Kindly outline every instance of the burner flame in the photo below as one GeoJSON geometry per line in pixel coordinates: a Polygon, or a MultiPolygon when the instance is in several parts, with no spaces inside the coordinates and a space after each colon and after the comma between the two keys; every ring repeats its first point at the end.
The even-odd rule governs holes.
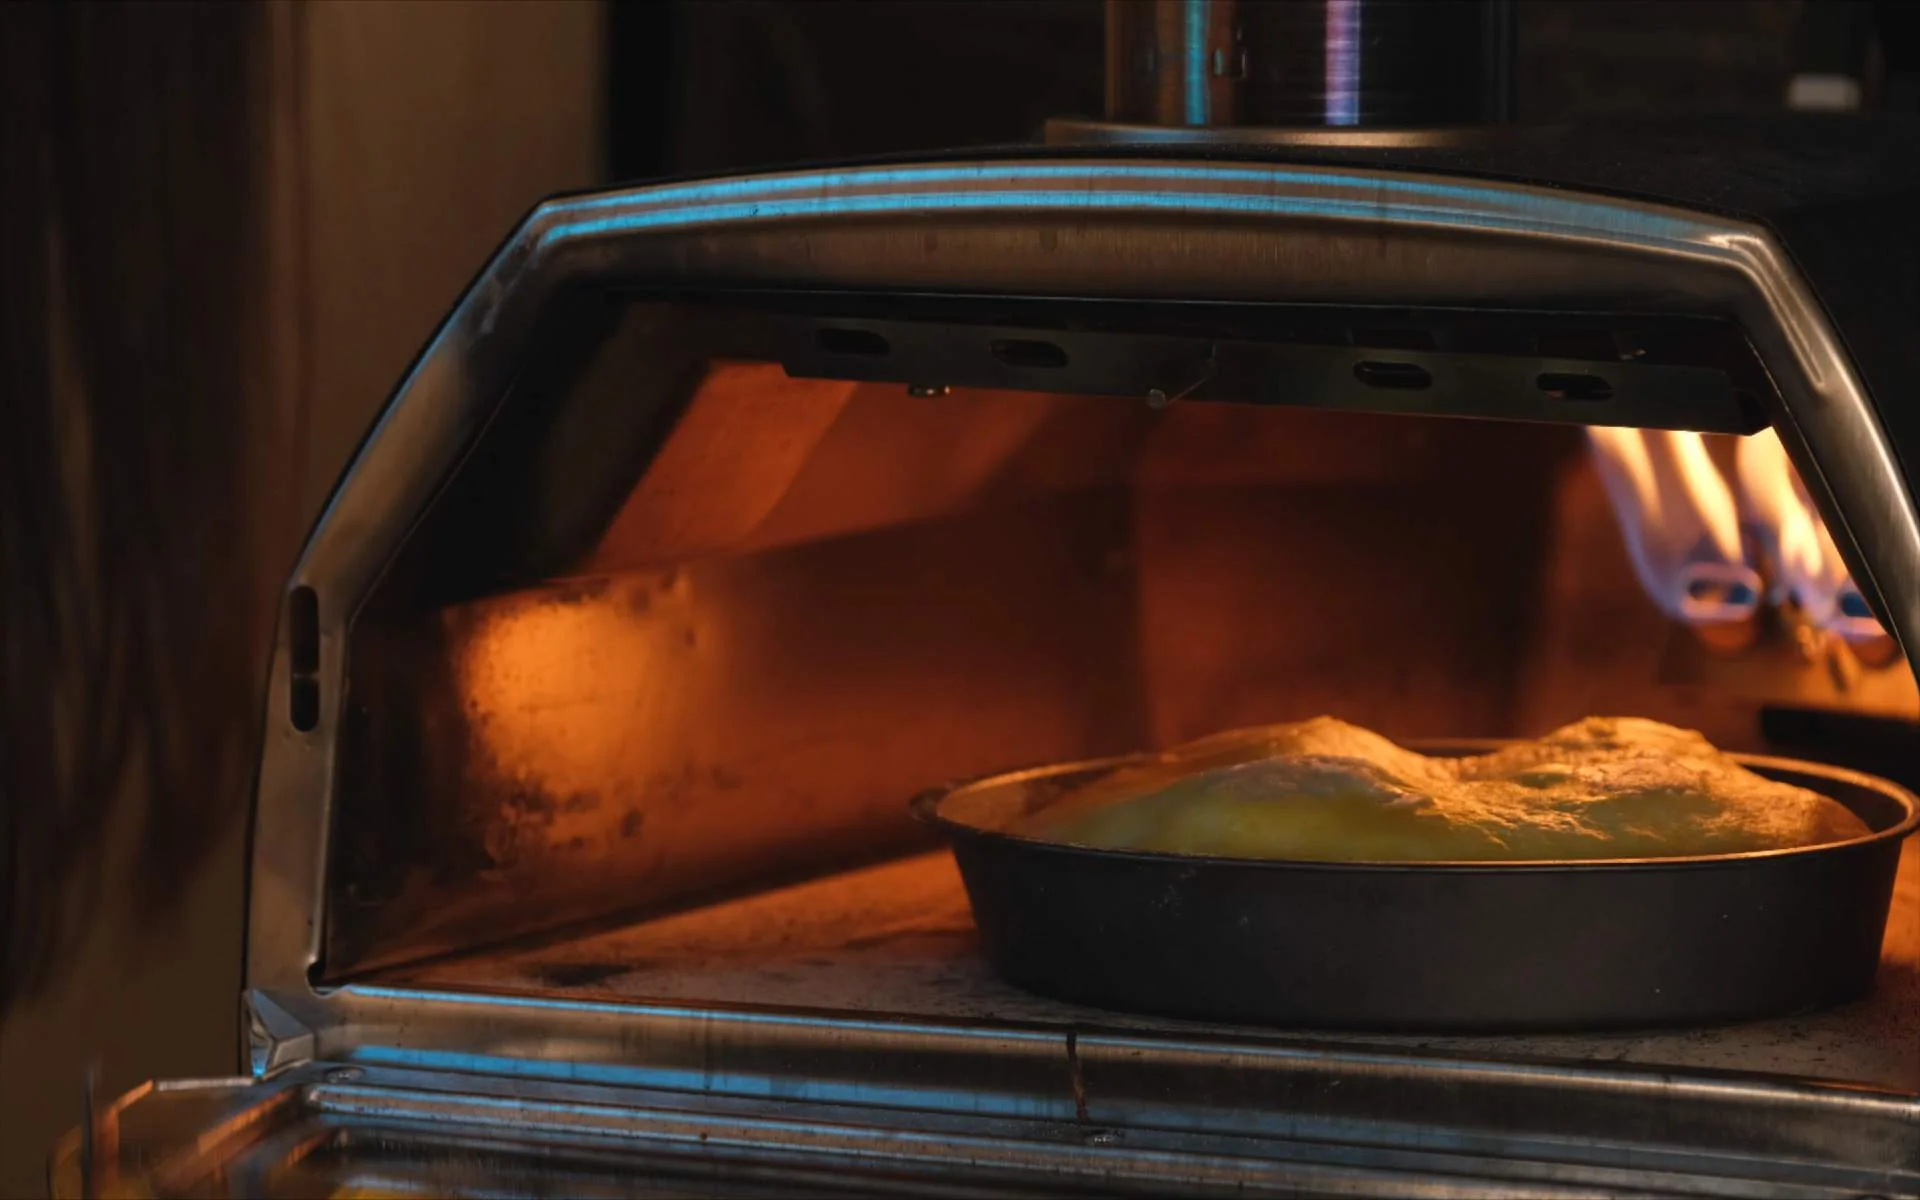
{"type": "Polygon", "coordinates": [[[1733,492],[1713,462],[1699,433],[1594,427],[1589,432],[1597,467],[1623,533],[1637,576],[1650,597],[1668,616],[1702,629],[1734,630],[1749,626],[1757,614],[1763,592],[1761,576],[1743,554],[1739,510],[1733,492]]]}
{"type": "Polygon", "coordinates": [[[1775,431],[1768,429],[1741,441],[1736,452],[1736,469],[1743,505],[1750,516],[1750,525],[1770,567],[1776,601],[1795,605],[1813,627],[1837,634],[1859,648],[1889,641],[1854,582],[1775,431]]]}
{"type": "Polygon", "coordinates": [[[1588,431],[1596,465],[1623,534],[1636,574],[1647,593],[1667,615],[1700,629],[1714,644],[1731,649],[1729,630],[1750,629],[1762,602],[1792,607],[1806,627],[1843,638],[1870,662],[1890,657],[1892,643],[1858,590],[1776,433],[1771,428],[1739,441],[1733,459],[1733,485],[1715,464],[1703,435],[1694,432],[1593,428],[1588,431]]]}

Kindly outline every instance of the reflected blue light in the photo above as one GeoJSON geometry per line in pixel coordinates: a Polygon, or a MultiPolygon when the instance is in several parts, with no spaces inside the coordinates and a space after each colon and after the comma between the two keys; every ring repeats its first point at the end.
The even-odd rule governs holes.
{"type": "Polygon", "coordinates": [[[1184,121],[1189,126],[1205,126],[1210,120],[1207,80],[1207,50],[1210,0],[1185,0],[1184,22],[1184,121]]]}
{"type": "MultiPolygon", "coordinates": [[[[1085,186],[1076,194],[1090,207],[1100,207],[1107,188],[1133,183],[1261,184],[1273,190],[1265,197],[1279,209],[1291,198],[1284,191],[1290,188],[1345,188],[1366,193],[1378,209],[1372,215],[1385,217],[1389,206],[1422,197],[1481,205],[1520,202],[1549,203],[1560,215],[1560,223],[1609,226],[1637,219],[1662,221],[1683,236],[1696,228],[1690,221],[1655,217],[1643,211],[1561,197],[1545,202],[1533,197],[1517,197],[1502,187],[1459,182],[1384,177],[1362,172],[1344,172],[1285,166],[1232,166],[1168,163],[996,163],[839,170],[764,177],[743,177],[641,189],[556,202],[552,210],[561,215],[607,208],[654,208],[713,205],[729,199],[765,201],[794,193],[810,193],[816,202],[829,207],[858,189],[913,189],[939,185],[1077,182],[1085,186]]],[[[928,197],[916,192],[892,196],[896,207],[910,210],[928,197]]]]}
{"type": "Polygon", "coordinates": [[[1384,184],[1371,196],[1346,198],[1236,193],[1157,192],[1129,190],[1013,190],[936,193],[862,193],[650,208],[585,220],[561,220],[542,233],[542,244],[573,238],[726,222],[826,216],[1004,210],[1110,212],[1161,211],[1213,215],[1297,216],[1353,220],[1384,220],[1500,231],[1537,231],[1544,225],[1582,224],[1599,228],[1630,228],[1642,238],[1682,241],[1698,229],[1692,222],[1641,212],[1568,204],[1557,221],[1544,221],[1541,212],[1507,213],[1391,199],[1384,184]],[[1583,223],[1573,220],[1581,215],[1598,219],[1583,223]]]}
{"type": "Polygon", "coordinates": [[[651,1065],[595,1062],[561,1058],[545,1059],[367,1044],[350,1050],[344,1058],[356,1064],[446,1071],[553,1082],[589,1084],[808,1102],[882,1105],[990,1115],[1058,1118],[1073,1113],[1068,1099],[1004,1093],[892,1086],[871,1081],[770,1075],[651,1065]]]}

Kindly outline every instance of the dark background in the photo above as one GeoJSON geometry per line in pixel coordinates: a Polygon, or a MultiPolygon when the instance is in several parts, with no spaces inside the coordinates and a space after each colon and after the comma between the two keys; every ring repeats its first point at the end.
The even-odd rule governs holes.
{"type": "MultiPolygon", "coordinates": [[[[609,12],[609,169],[615,179],[742,169],[798,161],[1030,140],[1048,116],[1101,117],[1105,73],[1103,0],[920,0],[890,4],[856,0],[657,0],[615,4],[609,12]]],[[[1865,74],[1870,106],[1915,109],[1920,6],[1899,2],[1857,3],[1786,0],[1516,0],[1516,109],[1522,122],[1551,123],[1610,115],[1774,110],[1782,107],[1788,80],[1799,69],[1865,74]]]]}

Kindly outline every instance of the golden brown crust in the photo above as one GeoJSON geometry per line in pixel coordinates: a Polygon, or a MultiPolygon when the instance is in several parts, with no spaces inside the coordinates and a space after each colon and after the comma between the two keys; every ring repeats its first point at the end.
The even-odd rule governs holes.
{"type": "Polygon", "coordinates": [[[1345,722],[1323,717],[1304,722],[1224,733],[1182,746],[1143,766],[1117,773],[1027,820],[1020,833],[1100,847],[1257,858],[1347,861],[1527,861],[1690,856],[1792,848],[1849,839],[1869,832],[1858,816],[1828,797],[1749,772],[1694,732],[1636,718],[1591,718],[1487,755],[1462,758],[1427,757],[1345,722]]]}

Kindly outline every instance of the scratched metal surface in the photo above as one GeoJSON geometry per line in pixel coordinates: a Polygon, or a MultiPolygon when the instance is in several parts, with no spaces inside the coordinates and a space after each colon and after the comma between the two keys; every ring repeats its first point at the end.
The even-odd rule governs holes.
{"type": "MultiPolygon", "coordinates": [[[[600,999],[695,1001],[1088,1027],[1246,1033],[1246,1028],[1141,1017],[1055,1002],[1014,988],[996,979],[979,952],[964,892],[951,858],[945,852],[908,858],[628,927],[522,949],[440,961],[388,977],[415,984],[600,999]]],[[[1285,1030],[1289,1037],[1444,1052],[1450,1055],[1755,1071],[1920,1092],[1920,839],[1905,847],[1876,991],[1863,1001],[1815,1013],[1726,1026],[1641,1032],[1505,1037],[1412,1037],[1285,1030]]]]}

